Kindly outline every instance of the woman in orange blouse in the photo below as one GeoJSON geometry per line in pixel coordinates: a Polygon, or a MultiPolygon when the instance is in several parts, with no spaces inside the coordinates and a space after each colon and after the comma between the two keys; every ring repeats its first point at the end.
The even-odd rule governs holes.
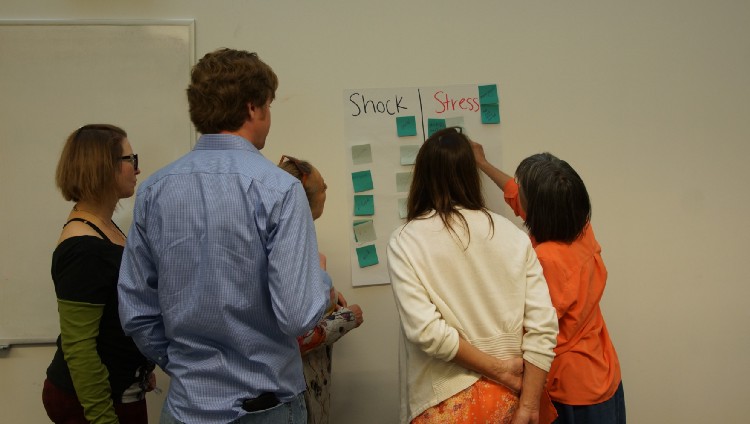
{"type": "Polygon", "coordinates": [[[489,163],[486,159],[481,144],[473,143],[475,157],[479,168],[503,190],[505,199],[517,215],[524,219],[548,284],[552,302],[558,312],[559,328],[555,358],[548,374],[546,388],[557,410],[558,417],[555,423],[564,424],[575,423],[617,424],[625,423],[625,408],[619,360],[609,335],[599,304],[606,284],[607,272],[601,256],[601,248],[596,240],[590,223],[591,211],[590,201],[583,181],[569,164],[548,153],[532,155],[521,162],[516,171],[515,180],[489,163]]]}

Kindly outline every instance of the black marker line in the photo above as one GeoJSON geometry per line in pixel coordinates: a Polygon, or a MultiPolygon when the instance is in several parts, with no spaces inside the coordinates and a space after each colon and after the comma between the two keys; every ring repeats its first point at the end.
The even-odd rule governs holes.
{"type": "Polygon", "coordinates": [[[423,133],[423,144],[425,140],[426,140],[425,135],[424,121],[423,108],[421,96],[421,91],[418,87],[418,93],[420,109],[420,115],[423,133]]]}

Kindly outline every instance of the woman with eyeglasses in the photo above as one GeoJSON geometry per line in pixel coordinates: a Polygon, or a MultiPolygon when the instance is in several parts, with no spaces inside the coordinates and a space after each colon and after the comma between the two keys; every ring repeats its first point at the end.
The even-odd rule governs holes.
{"type": "MultiPolygon", "coordinates": [[[[298,340],[303,362],[303,368],[306,384],[305,398],[308,424],[325,424],[329,423],[332,345],[348,332],[362,324],[363,316],[361,308],[357,304],[348,305],[343,295],[332,287],[331,294],[331,304],[317,326],[302,336],[298,340]]],[[[321,216],[324,208],[327,186],[319,171],[308,162],[283,155],[278,166],[300,180],[309,202],[313,220],[321,216]]],[[[320,253],[321,268],[326,269],[326,257],[320,253]]]]}
{"type": "Polygon", "coordinates": [[[623,424],[627,421],[619,360],[605,323],[599,303],[606,285],[607,271],[601,256],[601,247],[595,238],[591,222],[591,204],[584,182],[571,165],[549,153],[535,154],[524,159],[517,167],[514,178],[495,167],[487,160],[480,144],[472,143],[479,168],[503,190],[505,200],[518,216],[523,218],[544,272],[559,321],[556,355],[548,375],[547,389],[558,414],[555,424],[623,424]]]}
{"type": "Polygon", "coordinates": [[[57,166],[56,183],[66,201],[75,202],[65,222],[52,258],[51,272],[56,294],[60,324],[60,335],[57,339],[57,349],[49,367],[43,389],[43,404],[50,419],[56,423],[148,423],[145,392],[154,388],[153,365],[139,352],[131,338],[124,335],[118,316],[117,287],[120,263],[127,237],[111,218],[119,200],[133,196],[139,171],[138,160],[124,130],[109,124],[93,124],[81,127],[68,137],[57,166]]]}
{"type": "Polygon", "coordinates": [[[402,331],[400,347],[401,422],[417,424],[434,423],[538,423],[546,374],[552,362],[558,325],[542,270],[527,235],[507,219],[488,210],[482,195],[479,174],[469,140],[458,128],[446,128],[435,133],[424,142],[417,155],[407,202],[407,222],[393,232],[388,247],[388,267],[402,331]]]}

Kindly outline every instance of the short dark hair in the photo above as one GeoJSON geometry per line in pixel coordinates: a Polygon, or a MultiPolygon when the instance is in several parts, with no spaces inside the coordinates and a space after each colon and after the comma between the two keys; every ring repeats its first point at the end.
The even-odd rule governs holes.
{"type": "Polygon", "coordinates": [[[274,98],[278,85],[278,78],[271,68],[260,59],[256,53],[223,48],[207,54],[193,67],[191,74],[191,82],[187,90],[187,94],[191,119],[197,130],[204,134],[214,134],[223,131],[233,131],[239,129],[244,123],[248,113],[247,103],[260,107],[274,98]]]}
{"type": "Polygon", "coordinates": [[[537,243],[552,241],[571,243],[581,236],[591,217],[591,204],[586,188],[581,178],[569,164],[549,153],[545,152],[528,157],[519,164],[515,174],[526,203],[526,216],[525,225],[537,243]]]}
{"type": "Polygon", "coordinates": [[[76,201],[89,200],[97,202],[115,202],[119,199],[116,187],[116,175],[120,170],[121,157],[123,153],[122,142],[128,135],[124,130],[116,126],[108,124],[90,124],[81,127],[69,135],[63,148],[56,170],[56,183],[66,201],[76,201]]]}
{"type": "Polygon", "coordinates": [[[463,227],[468,231],[468,224],[458,209],[481,210],[486,214],[494,232],[494,223],[485,206],[479,173],[469,139],[462,131],[460,127],[450,127],[435,132],[422,145],[417,155],[407,202],[407,222],[421,218],[433,211],[439,216],[448,230],[455,234],[452,223],[456,220],[460,221],[463,227]]]}

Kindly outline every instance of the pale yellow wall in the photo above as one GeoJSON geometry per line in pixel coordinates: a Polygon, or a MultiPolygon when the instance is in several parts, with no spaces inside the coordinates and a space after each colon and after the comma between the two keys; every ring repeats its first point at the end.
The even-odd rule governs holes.
{"type": "MultiPolygon", "coordinates": [[[[398,415],[397,356],[398,322],[389,287],[351,288],[349,270],[347,183],[344,149],[341,91],[346,88],[498,82],[501,98],[502,138],[481,143],[496,143],[492,159],[509,172],[528,154],[548,149],[571,162],[588,184],[594,207],[593,221],[611,277],[602,306],[622,363],[629,419],[635,423],[746,423],[744,400],[750,373],[750,342],[745,324],[750,321],[745,246],[750,236],[750,199],[746,161],[750,154],[750,125],[746,111],[750,93],[750,24],[750,3],[738,1],[637,0],[624,2],[580,1],[378,1],[221,1],[179,0],[112,2],[85,0],[75,2],[4,0],[0,19],[196,18],[197,57],[221,45],[254,50],[276,70],[282,82],[273,107],[273,126],[264,155],[275,161],[283,152],[306,158],[319,166],[329,186],[327,210],[317,223],[321,249],[326,254],[333,279],[350,301],[362,304],[367,322],[336,345],[334,366],[333,423],[393,423],[398,415]]],[[[0,361],[0,423],[45,423],[39,400],[39,384],[53,351],[46,347],[15,348],[0,361]]],[[[499,196],[498,189],[487,187],[489,196],[499,196]]]]}

